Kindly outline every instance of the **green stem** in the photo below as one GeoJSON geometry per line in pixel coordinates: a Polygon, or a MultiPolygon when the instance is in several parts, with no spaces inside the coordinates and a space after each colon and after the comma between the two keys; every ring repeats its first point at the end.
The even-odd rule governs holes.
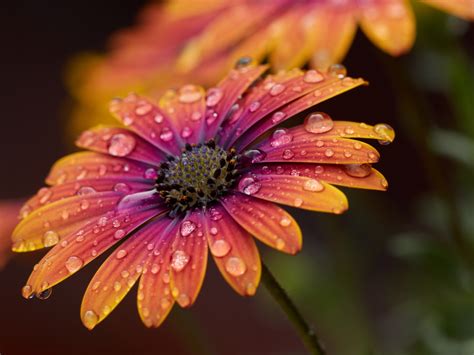
{"type": "Polygon", "coordinates": [[[326,353],[314,330],[310,326],[297,308],[284,289],[283,289],[264,263],[262,266],[262,281],[268,291],[281,308],[296,329],[303,342],[311,354],[318,355],[325,355],[326,353]]]}

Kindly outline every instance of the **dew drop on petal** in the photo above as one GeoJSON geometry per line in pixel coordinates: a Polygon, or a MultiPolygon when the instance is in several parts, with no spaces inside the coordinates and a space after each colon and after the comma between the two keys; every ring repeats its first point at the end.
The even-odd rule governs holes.
{"type": "Polygon", "coordinates": [[[308,70],[305,74],[303,78],[303,80],[307,83],[316,83],[320,82],[324,80],[324,76],[316,70],[312,69],[314,70],[308,70]]]}
{"type": "Polygon", "coordinates": [[[285,90],[285,86],[281,84],[276,84],[272,86],[270,90],[270,95],[272,96],[276,96],[283,92],[285,90]]]}
{"type": "Polygon", "coordinates": [[[223,97],[223,93],[222,89],[218,88],[212,88],[208,90],[208,92],[206,101],[206,105],[209,107],[212,107],[218,104],[222,98],[223,97]]]}
{"type": "Polygon", "coordinates": [[[306,180],[303,186],[303,189],[307,191],[316,192],[320,192],[324,190],[324,185],[319,182],[318,180],[314,179],[308,179],[310,180],[306,180]]]}
{"type": "Polygon", "coordinates": [[[284,240],[280,238],[276,240],[276,244],[275,245],[278,250],[282,250],[284,249],[286,244],[284,240]]]}
{"type": "Polygon", "coordinates": [[[253,101],[249,106],[249,111],[251,112],[255,112],[259,109],[261,105],[259,101],[253,101]]]}
{"type": "Polygon", "coordinates": [[[189,263],[190,257],[190,256],[183,251],[179,250],[178,250],[173,253],[171,262],[171,266],[174,270],[178,272],[184,269],[187,264],[189,263]]]}
{"type": "Polygon", "coordinates": [[[179,295],[176,300],[182,308],[183,307],[187,307],[191,303],[190,300],[189,296],[183,293],[179,295]]]}
{"type": "Polygon", "coordinates": [[[123,238],[125,235],[126,234],[124,230],[122,229],[117,229],[119,230],[115,231],[114,235],[114,239],[118,240],[119,239],[123,238]]]}
{"type": "Polygon", "coordinates": [[[160,139],[166,142],[168,142],[172,140],[174,135],[172,131],[168,128],[164,128],[160,134],[160,139]]]}
{"type": "Polygon", "coordinates": [[[180,234],[184,237],[186,237],[190,235],[196,228],[196,224],[193,222],[189,220],[185,220],[187,221],[183,221],[180,227],[180,234]]]}
{"type": "Polygon", "coordinates": [[[291,219],[287,218],[288,217],[285,217],[281,218],[279,223],[282,227],[286,227],[290,226],[291,222],[291,219]]]}
{"type": "Polygon", "coordinates": [[[295,154],[294,153],[291,149],[286,149],[284,150],[282,155],[283,159],[288,160],[293,158],[295,154]]]}
{"type": "Polygon", "coordinates": [[[144,176],[145,179],[149,179],[156,180],[158,176],[157,177],[157,172],[154,168],[150,168],[145,171],[144,176]]]}
{"type": "Polygon", "coordinates": [[[52,292],[52,288],[47,288],[42,291],[36,294],[36,297],[41,300],[45,300],[49,298],[51,296],[52,292]]]}
{"type": "Polygon", "coordinates": [[[197,100],[201,99],[202,95],[201,91],[197,86],[191,85],[186,85],[181,88],[179,94],[179,101],[182,103],[192,103],[197,101],[197,100]]]}
{"type": "Polygon", "coordinates": [[[311,133],[324,133],[329,131],[334,127],[334,123],[330,116],[325,113],[320,112],[316,112],[311,114],[307,116],[305,120],[304,125],[305,130],[311,133]]]}
{"type": "Polygon", "coordinates": [[[59,241],[59,236],[57,232],[50,230],[48,231],[46,231],[43,236],[43,243],[45,247],[50,247],[56,245],[59,241]]]}
{"type": "Polygon", "coordinates": [[[223,257],[227,255],[230,252],[231,248],[230,244],[226,241],[222,239],[213,242],[210,248],[213,255],[217,257],[223,257]]]}
{"type": "Polygon", "coordinates": [[[108,151],[112,156],[124,157],[131,153],[135,147],[136,143],[135,139],[131,135],[127,135],[120,133],[113,135],[109,142],[108,151]]]}
{"type": "Polygon", "coordinates": [[[264,160],[266,156],[266,153],[263,151],[257,149],[254,149],[246,151],[242,155],[252,163],[255,163],[260,162],[264,160]]]}
{"type": "Polygon", "coordinates": [[[116,254],[116,258],[118,259],[122,259],[126,257],[127,255],[127,251],[124,249],[120,249],[116,254]]]}
{"type": "Polygon", "coordinates": [[[285,129],[278,129],[273,132],[272,137],[270,141],[270,145],[273,147],[278,147],[289,143],[293,140],[293,136],[287,133],[289,132],[285,129]]]}
{"type": "Polygon", "coordinates": [[[77,190],[76,195],[81,196],[83,196],[97,193],[97,192],[93,187],[89,186],[82,186],[77,190]]]}
{"type": "Polygon", "coordinates": [[[225,266],[225,268],[227,272],[233,276],[240,276],[244,274],[246,272],[247,268],[246,264],[244,262],[241,258],[237,257],[231,257],[226,261],[225,266]]]}
{"type": "Polygon", "coordinates": [[[22,296],[27,299],[33,298],[31,297],[34,296],[32,293],[33,290],[31,286],[29,285],[25,285],[22,289],[22,296]]]}
{"type": "Polygon", "coordinates": [[[83,265],[83,260],[80,258],[76,256],[72,256],[68,258],[65,264],[66,267],[69,273],[72,273],[70,274],[77,272],[83,265]]]}
{"type": "Polygon", "coordinates": [[[371,174],[371,166],[368,164],[347,164],[349,165],[344,165],[344,170],[349,176],[363,178],[361,177],[366,177],[371,174]]]}
{"type": "Polygon", "coordinates": [[[331,148],[327,148],[329,149],[326,149],[324,153],[326,157],[329,157],[327,158],[334,156],[334,152],[331,148]]]}
{"type": "Polygon", "coordinates": [[[130,187],[126,184],[121,182],[114,185],[113,189],[115,192],[126,193],[130,192],[130,187]]]}
{"type": "Polygon", "coordinates": [[[301,198],[297,198],[293,201],[295,202],[293,203],[295,207],[301,207],[303,203],[303,200],[301,198]]]}
{"type": "Polygon", "coordinates": [[[83,322],[85,326],[89,329],[91,329],[95,327],[99,321],[99,317],[98,316],[95,312],[91,310],[88,310],[84,313],[83,318],[83,322]]]}
{"type": "Polygon", "coordinates": [[[281,111],[276,111],[272,116],[272,123],[275,124],[279,123],[280,122],[287,116],[286,113],[285,113],[281,111]]]}
{"type": "Polygon", "coordinates": [[[183,138],[187,138],[191,136],[193,132],[191,128],[187,126],[185,126],[181,131],[181,137],[183,138]]]}
{"type": "Polygon", "coordinates": [[[331,76],[333,76],[342,79],[347,75],[347,70],[344,65],[340,64],[333,64],[329,67],[328,72],[331,76]]]}
{"type": "Polygon", "coordinates": [[[252,195],[256,193],[260,190],[261,186],[261,184],[256,181],[253,177],[243,177],[239,182],[238,187],[239,191],[240,191],[248,195],[252,195]]]}
{"type": "Polygon", "coordinates": [[[154,119],[155,123],[159,124],[163,122],[164,118],[163,115],[159,114],[156,114],[154,117],[154,119]]]}
{"type": "Polygon", "coordinates": [[[140,116],[145,115],[149,113],[150,113],[153,108],[151,104],[147,103],[141,105],[136,107],[135,112],[136,114],[140,116]]]}
{"type": "Polygon", "coordinates": [[[392,127],[387,124],[385,124],[381,123],[374,126],[374,132],[380,137],[379,142],[380,144],[385,145],[390,144],[394,135],[394,131],[392,127]]]}

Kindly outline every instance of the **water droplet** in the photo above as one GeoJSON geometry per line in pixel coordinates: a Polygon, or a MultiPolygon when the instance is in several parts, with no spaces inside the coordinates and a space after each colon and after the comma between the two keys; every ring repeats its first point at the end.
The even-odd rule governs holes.
{"type": "Polygon", "coordinates": [[[283,92],[285,90],[285,86],[281,84],[276,84],[272,86],[270,90],[270,95],[272,96],[276,96],[283,92]]]}
{"type": "Polygon", "coordinates": [[[191,128],[186,126],[181,130],[181,137],[183,138],[187,138],[191,136],[193,132],[191,128]]]}
{"type": "Polygon", "coordinates": [[[136,143],[135,139],[131,135],[127,135],[120,133],[115,135],[109,140],[108,152],[113,156],[124,157],[131,153],[135,147],[136,143]]]}
{"type": "Polygon", "coordinates": [[[316,70],[308,70],[304,75],[303,80],[307,83],[316,83],[320,82],[324,80],[324,76],[316,70]]]}
{"type": "Polygon", "coordinates": [[[77,272],[83,265],[83,260],[80,258],[76,256],[72,256],[68,258],[65,264],[66,267],[69,273],[72,273],[70,274],[77,272]]]}
{"type": "Polygon", "coordinates": [[[293,203],[295,207],[301,207],[303,203],[303,200],[301,198],[297,198],[293,201],[295,202],[293,203]]]}
{"type": "Polygon", "coordinates": [[[160,135],[160,139],[166,142],[168,142],[172,140],[174,135],[172,131],[168,128],[166,127],[161,131],[160,135]]]}
{"type": "Polygon", "coordinates": [[[189,296],[183,293],[181,293],[176,299],[176,300],[179,304],[181,307],[185,307],[189,306],[190,302],[190,300],[189,296]]]}
{"type": "Polygon", "coordinates": [[[356,142],[354,143],[354,147],[356,150],[360,150],[362,148],[362,144],[360,142],[356,142]]]}
{"type": "Polygon", "coordinates": [[[266,156],[266,153],[260,150],[256,149],[252,149],[252,150],[245,151],[242,155],[252,163],[255,163],[260,162],[264,160],[266,156]]]}
{"type": "Polygon", "coordinates": [[[45,247],[50,247],[56,245],[59,241],[59,236],[57,232],[50,230],[46,232],[45,232],[43,236],[43,243],[45,247]]]}
{"type": "Polygon", "coordinates": [[[380,137],[379,142],[380,144],[385,145],[390,144],[393,139],[394,133],[394,131],[392,127],[387,124],[382,123],[374,126],[374,132],[380,137]]]}
{"type": "Polygon", "coordinates": [[[281,222],[279,222],[282,227],[286,227],[290,226],[291,222],[291,218],[290,220],[288,217],[284,217],[279,221],[281,222]]]}
{"type": "Polygon", "coordinates": [[[286,113],[280,111],[276,111],[272,116],[272,123],[275,124],[280,122],[287,116],[286,113]]]}
{"type": "Polygon", "coordinates": [[[212,88],[208,90],[208,92],[206,101],[206,105],[209,107],[212,107],[218,104],[222,98],[223,97],[223,93],[222,89],[218,88],[212,88]]]}
{"type": "Polygon", "coordinates": [[[191,114],[191,120],[194,121],[199,121],[202,117],[202,116],[201,112],[197,111],[196,111],[191,114]]]}
{"type": "Polygon", "coordinates": [[[120,291],[120,290],[122,287],[121,283],[119,281],[115,281],[114,284],[114,286],[113,287],[116,292],[120,291]]]}
{"type": "Polygon", "coordinates": [[[185,253],[184,251],[178,250],[174,252],[172,257],[171,266],[174,270],[178,272],[184,269],[184,268],[188,263],[190,259],[190,256],[185,253]]]}
{"type": "Polygon", "coordinates": [[[314,179],[308,179],[310,180],[306,180],[303,187],[304,190],[314,192],[320,192],[324,190],[324,185],[319,182],[318,180],[314,179]]]}
{"type": "Polygon", "coordinates": [[[144,174],[145,179],[149,179],[156,180],[158,176],[156,170],[154,168],[150,168],[146,170],[144,174]]]}
{"type": "Polygon", "coordinates": [[[116,258],[118,259],[122,259],[126,257],[127,255],[127,251],[124,249],[120,249],[116,254],[116,258]]]}
{"type": "Polygon", "coordinates": [[[182,103],[192,103],[198,101],[202,96],[201,90],[196,86],[192,85],[186,85],[181,88],[179,94],[179,101],[182,103]]]}
{"type": "Polygon", "coordinates": [[[36,294],[36,297],[41,300],[45,300],[49,298],[51,296],[52,292],[52,288],[47,288],[42,291],[36,294]]]}
{"type": "Polygon", "coordinates": [[[335,77],[342,79],[347,75],[347,69],[341,64],[333,64],[329,67],[328,72],[329,74],[335,77]]]}
{"type": "Polygon", "coordinates": [[[94,328],[97,324],[99,322],[99,318],[97,314],[93,311],[91,310],[89,310],[85,312],[83,316],[83,322],[86,327],[90,330],[94,328]]]}
{"type": "Polygon", "coordinates": [[[324,113],[320,112],[316,112],[311,114],[307,116],[305,120],[304,125],[305,130],[311,133],[324,133],[329,131],[334,127],[334,123],[330,116],[324,113]]]}
{"type": "Polygon", "coordinates": [[[183,237],[186,237],[193,233],[197,226],[196,225],[193,221],[187,220],[185,221],[183,221],[180,227],[180,232],[183,237]]]}
{"type": "Polygon", "coordinates": [[[123,238],[125,235],[126,234],[124,230],[122,229],[118,229],[120,230],[115,231],[114,235],[114,239],[118,240],[119,239],[123,238]]]}
{"type": "Polygon", "coordinates": [[[230,251],[231,249],[231,245],[226,241],[222,239],[213,242],[210,249],[212,254],[217,257],[223,257],[227,255],[230,251]]]}
{"type": "Polygon", "coordinates": [[[286,244],[284,240],[280,238],[276,240],[276,244],[275,245],[278,250],[282,250],[284,249],[286,244]]]}
{"type": "Polygon", "coordinates": [[[210,212],[210,216],[211,220],[216,221],[221,220],[223,217],[222,213],[220,213],[217,209],[213,208],[211,208],[210,212]]]}
{"type": "Polygon", "coordinates": [[[87,210],[89,208],[90,204],[88,200],[83,200],[80,202],[80,206],[81,210],[87,210]]]}
{"type": "Polygon", "coordinates": [[[151,112],[153,108],[151,104],[147,103],[141,105],[136,107],[135,112],[137,115],[142,116],[147,114],[151,112]]]}
{"type": "Polygon", "coordinates": [[[287,149],[285,150],[284,150],[282,155],[283,159],[288,160],[294,157],[295,154],[294,153],[291,149],[287,149]]]}
{"type": "Polygon", "coordinates": [[[160,270],[161,268],[159,264],[153,264],[151,269],[151,273],[153,274],[157,274],[160,270]]]}
{"type": "Polygon", "coordinates": [[[252,195],[256,193],[260,190],[261,186],[261,184],[256,181],[253,177],[248,176],[243,178],[239,181],[238,187],[240,191],[248,195],[252,195]]]}
{"type": "Polygon", "coordinates": [[[115,192],[126,193],[130,192],[130,187],[126,184],[121,182],[114,185],[113,189],[115,192]]]}
{"type": "Polygon", "coordinates": [[[270,144],[273,147],[278,147],[289,143],[293,140],[293,136],[287,133],[289,132],[285,129],[278,129],[273,132],[270,144]]]}
{"type": "Polygon", "coordinates": [[[334,152],[331,148],[327,148],[329,149],[326,149],[324,153],[326,157],[329,157],[327,158],[334,156],[335,153],[334,152]]]}
{"type": "Polygon", "coordinates": [[[155,115],[154,118],[155,123],[159,124],[163,122],[164,121],[164,117],[163,115],[158,113],[158,114],[155,115]]]}
{"type": "Polygon", "coordinates": [[[32,293],[33,290],[31,286],[29,285],[25,285],[22,289],[22,296],[27,299],[28,299],[32,298],[33,294],[32,293]]]}
{"type": "Polygon", "coordinates": [[[251,112],[255,112],[259,109],[261,105],[259,101],[256,101],[252,102],[249,106],[249,111],[251,112]]]}
{"type": "Polygon", "coordinates": [[[247,268],[244,262],[241,258],[237,257],[231,257],[226,261],[225,266],[225,268],[227,272],[233,276],[240,276],[244,274],[246,272],[247,268]]]}
{"type": "Polygon", "coordinates": [[[251,64],[253,60],[251,57],[245,56],[240,58],[236,61],[236,62],[234,67],[237,69],[246,67],[251,64]]]}
{"type": "Polygon", "coordinates": [[[368,164],[347,164],[349,165],[344,165],[344,170],[349,176],[362,178],[363,177],[370,175],[371,171],[371,166],[368,164]]]}

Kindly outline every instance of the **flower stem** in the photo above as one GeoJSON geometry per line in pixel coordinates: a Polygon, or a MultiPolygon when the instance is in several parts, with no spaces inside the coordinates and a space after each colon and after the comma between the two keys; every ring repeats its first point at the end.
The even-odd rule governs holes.
{"type": "Polygon", "coordinates": [[[301,339],[311,354],[318,355],[325,355],[326,353],[319,339],[315,332],[304,318],[286,292],[278,282],[265,264],[263,262],[262,267],[262,281],[268,291],[281,308],[296,329],[301,339]]]}

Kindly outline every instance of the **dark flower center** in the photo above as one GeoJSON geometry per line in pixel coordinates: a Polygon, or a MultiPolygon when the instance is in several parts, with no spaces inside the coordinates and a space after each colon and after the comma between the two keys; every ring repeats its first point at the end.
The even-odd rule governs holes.
{"type": "Polygon", "coordinates": [[[161,164],[158,173],[158,177],[156,186],[157,190],[169,206],[171,210],[171,215],[174,216],[195,207],[205,206],[211,203],[224,194],[233,184],[238,174],[237,165],[239,158],[234,149],[227,151],[218,146],[211,140],[205,144],[191,145],[187,144],[185,149],[180,157],[170,157],[167,162],[161,164]]]}

